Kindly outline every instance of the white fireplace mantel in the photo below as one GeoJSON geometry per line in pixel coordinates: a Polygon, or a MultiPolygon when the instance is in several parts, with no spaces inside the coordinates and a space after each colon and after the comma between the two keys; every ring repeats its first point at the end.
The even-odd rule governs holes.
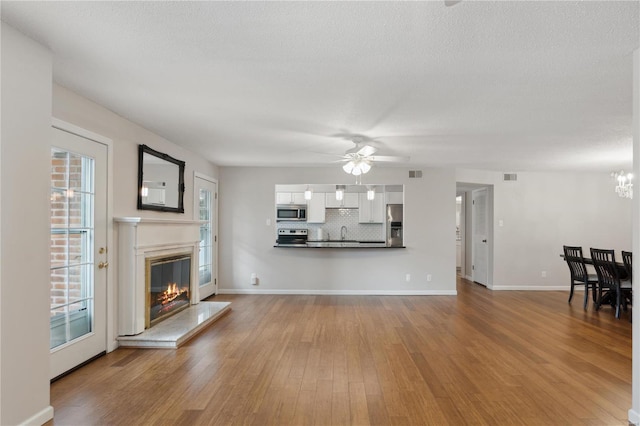
{"type": "Polygon", "coordinates": [[[150,257],[167,256],[184,253],[191,253],[191,279],[190,298],[192,304],[197,304],[199,299],[198,291],[199,249],[199,228],[202,222],[198,221],[163,219],[148,219],[137,217],[119,217],[114,219],[118,227],[118,290],[119,311],[118,334],[122,336],[139,334],[144,331],[146,310],[145,260],[150,257]]]}

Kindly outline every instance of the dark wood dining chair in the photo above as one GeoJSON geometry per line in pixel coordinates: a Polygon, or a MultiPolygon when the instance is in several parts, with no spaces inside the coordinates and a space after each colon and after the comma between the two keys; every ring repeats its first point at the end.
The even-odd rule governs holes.
{"type": "Polygon", "coordinates": [[[622,306],[626,310],[627,304],[631,299],[631,281],[621,281],[619,269],[615,259],[614,250],[600,249],[590,248],[591,256],[598,278],[598,294],[596,306],[597,311],[603,303],[603,297],[606,291],[610,303],[615,309],[615,317],[620,319],[620,311],[622,306]]]}
{"type": "Polygon", "coordinates": [[[624,266],[627,273],[627,276],[628,280],[632,282],[632,252],[625,251],[621,251],[624,266]]]}
{"type": "Polygon", "coordinates": [[[589,274],[585,262],[582,251],[582,247],[576,246],[565,246],[563,248],[565,261],[566,261],[570,271],[571,285],[568,303],[571,303],[575,286],[582,285],[584,286],[584,308],[587,308],[588,301],[589,287],[592,287],[592,296],[595,304],[596,300],[596,286],[598,282],[597,275],[593,274],[589,274]]]}
{"type": "MultiPolygon", "coordinates": [[[[623,263],[627,274],[627,278],[630,282],[633,287],[632,280],[632,252],[624,251],[620,252],[622,253],[623,263]]],[[[632,321],[632,316],[631,311],[629,315],[629,320],[632,321]]]]}

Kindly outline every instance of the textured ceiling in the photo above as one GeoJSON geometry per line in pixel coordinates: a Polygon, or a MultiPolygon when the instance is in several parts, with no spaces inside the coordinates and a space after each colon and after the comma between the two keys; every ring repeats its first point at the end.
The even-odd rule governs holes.
{"type": "Polygon", "coordinates": [[[344,135],[359,134],[374,140],[380,154],[410,156],[410,166],[452,166],[511,171],[542,170],[612,170],[630,166],[632,159],[632,55],[638,44],[639,2],[478,2],[466,0],[447,8],[443,2],[1,2],[2,20],[50,48],[54,56],[54,81],[161,135],[221,165],[324,165],[353,146],[344,135]]]}

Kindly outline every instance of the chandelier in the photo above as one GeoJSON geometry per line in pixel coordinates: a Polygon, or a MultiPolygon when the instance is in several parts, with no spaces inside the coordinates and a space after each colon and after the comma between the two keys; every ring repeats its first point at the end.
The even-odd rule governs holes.
{"type": "Polygon", "coordinates": [[[352,159],[343,165],[343,169],[346,173],[351,174],[355,176],[358,176],[362,174],[366,174],[371,168],[371,164],[368,160],[361,158],[355,158],[357,159],[352,159]]]}
{"type": "Polygon", "coordinates": [[[619,197],[626,198],[633,198],[633,183],[632,185],[633,173],[626,173],[622,170],[619,172],[612,172],[611,175],[617,182],[615,190],[619,197]]]}

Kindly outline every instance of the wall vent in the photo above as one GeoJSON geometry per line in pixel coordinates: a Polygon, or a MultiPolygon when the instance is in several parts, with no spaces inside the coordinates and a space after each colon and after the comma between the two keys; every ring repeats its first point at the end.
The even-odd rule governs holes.
{"type": "Polygon", "coordinates": [[[515,173],[505,173],[503,179],[505,181],[517,181],[517,174],[515,173]]]}
{"type": "Polygon", "coordinates": [[[422,178],[422,170],[410,170],[409,173],[409,178],[422,178]]]}

